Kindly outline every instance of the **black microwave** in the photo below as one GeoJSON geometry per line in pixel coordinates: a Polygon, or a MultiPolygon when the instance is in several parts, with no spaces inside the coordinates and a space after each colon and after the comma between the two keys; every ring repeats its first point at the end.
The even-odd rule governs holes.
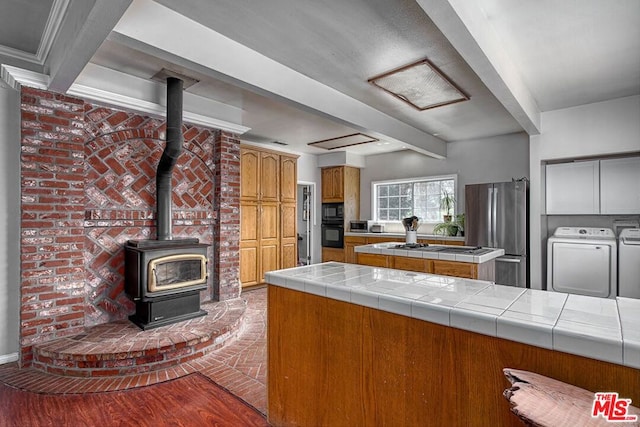
{"type": "Polygon", "coordinates": [[[344,203],[322,203],[322,223],[342,223],[344,220],[344,203]]]}

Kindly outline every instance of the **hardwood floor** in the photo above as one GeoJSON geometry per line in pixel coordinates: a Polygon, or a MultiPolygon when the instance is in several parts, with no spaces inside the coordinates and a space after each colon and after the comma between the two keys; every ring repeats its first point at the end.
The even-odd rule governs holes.
{"type": "Polygon", "coordinates": [[[70,426],[205,426],[269,426],[263,415],[201,374],[194,373],[181,378],[150,386],[116,392],[69,395],[47,395],[17,390],[0,383],[0,427],[70,426]]]}
{"type": "Polygon", "coordinates": [[[51,426],[59,427],[94,426],[106,427],[113,426],[239,426],[268,425],[265,417],[267,401],[266,394],[266,287],[243,291],[243,298],[247,300],[247,309],[244,316],[242,330],[237,337],[220,348],[199,359],[185,363],[175,368],[175,376],[150,382],[143,382],[145,375],[119,377],[101,384],[99,378],[69,378],[28,369],[18,369],[15,363],[0,365],[0,427],[28,427],[51,426]],[[120,383],[122,387],[108,387],[109,381],[120,383]]]}

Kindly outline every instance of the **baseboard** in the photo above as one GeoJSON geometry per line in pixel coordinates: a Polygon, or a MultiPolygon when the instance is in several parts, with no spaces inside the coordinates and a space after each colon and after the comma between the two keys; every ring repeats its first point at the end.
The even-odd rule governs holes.
{"type": "Polygon", "coordinates": [[[16,351],[16,353],[12,353],[4,355],[0,355],[0,365],[12,362],[18,361],[19,357],[19,355],[16,351]]]}

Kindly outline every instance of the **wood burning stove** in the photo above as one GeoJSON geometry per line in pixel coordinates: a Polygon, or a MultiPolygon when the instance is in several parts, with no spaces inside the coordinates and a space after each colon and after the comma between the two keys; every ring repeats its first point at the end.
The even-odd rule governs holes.
{"type": "Polygon", "coordinates": [[[136,304],[136,313],[129,319],[144,330],[206,315],[205,311],[200,309],[200,290],[207,290],[207,251],[208,245],[199,243],[198,239],[182,239],[169,241],[155,240],[130,240],[125,247],[125,290],[136,304]]]}
{"type": "Polygon", "coordinates": [[[200,291],[207,289],[207,244],[199,244],[199,239],[173,239],[172,232],[171,195],[172,191],[172,172],[182,151],[183,140],[182,133],[182,97],[183,83],[181,79],[174,77],[167,77],[167,107],[166,144],[156,171],[157,240],[130,240],[125,246],[125,291],[136,303],[136,313],[128,318],[142,329],[149,329],[205,315],[206,311],[200,309],[200,291]]]}

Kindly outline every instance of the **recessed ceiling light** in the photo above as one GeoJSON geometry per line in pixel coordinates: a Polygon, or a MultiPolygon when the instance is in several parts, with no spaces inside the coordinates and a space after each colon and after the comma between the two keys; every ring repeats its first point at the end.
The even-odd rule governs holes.
{"type": "Polygon", "coordinates": [[[378,139],[369,136],[365,134],[359,133],[339,137],[308,143],[308,145],[329,150],[341,148],[373,142],[378,141],[378,139]]]}
{"type": "Polygon", "coordinates": [[[468,100],[471,99],[428,60],[424,59],[369,79],[368,82],[378,87],[419,110],[424,110],[468,100]]]}

